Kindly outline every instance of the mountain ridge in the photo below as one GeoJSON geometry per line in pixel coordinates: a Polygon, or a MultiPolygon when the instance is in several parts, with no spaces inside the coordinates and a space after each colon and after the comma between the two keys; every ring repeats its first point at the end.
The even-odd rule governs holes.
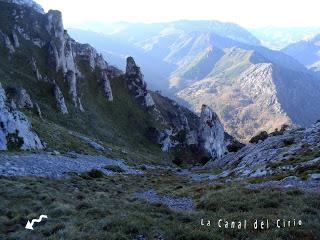
{"type": "MultiPolygon", "coordinates": [[[[166,158],[179,158],[182,152],[191,163],[200,161],[204,162],[214,158],[219,158],[228,151],[226,147],[236,141],[225,132],[222,124],[209,107],[202,108],[206,113],[205,120],[171,100],[160,100],[167,110],[168,115],[164,117],[164,111],[158,110],[159,101],[154,101],[153,96],[158,100],[162,98],[158,92],[151,93],[148,89],[141,70],[132,57],[126,58],[126,68],[124,72],[107,63],[101,54],[88,44],[80,44],[70,37],[63,27],[61,11],[51,10],[46,13],[40,13],[28,5],[1,1],[0,6],[2,7],[1,22],[7,25],[0,24],[1,36],[0,48],[3,53],[1,57],[0,73],[5,90],[5,94],[9,96],[7,102],[21,101],[20,88],[27,98],[30,107],[19,106],[17,111],[26,112],[34,126],[34,130],[44,142],[44,148],[58,146],[64,150],[87,151],[88,146],[83,149],[81,144],[74,146],[75,138],[79,140],[93,148],[92,151],[105,151],[107,145],[113,145],[117,147],[129,148],[131,152],[139,154],[146,152],[145,157],[152,155],[162,155],[159,151],[168,152],[166,158]],[[194,149],[186,154],[181,149],[187,149],[191,144],[194,149]],[[68,141],[60,143],[58,135],[66,137],[68,141]],[[51,131],[57,131],[57,136],[50,136],[51,131]],[[216,139],[215,132],[219,133],[220,138],[216,139]],[[195,120],[198,124],[188,124],[195,120]],[[95,138],[92,142],[89,137],[95,138]]],[[[12,133],[5,130],[3,131],[6,138],[12,133]]],[[[17,142],[21,137],[22,132],[18,130],[17,142]]],[[[22,146],[18,145],[17,150],[22,146]]]]}

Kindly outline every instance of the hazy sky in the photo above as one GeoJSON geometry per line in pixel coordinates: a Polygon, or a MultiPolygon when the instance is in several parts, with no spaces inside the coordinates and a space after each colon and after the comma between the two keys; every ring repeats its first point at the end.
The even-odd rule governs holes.
{"type": "Polygon", "coordinates": [[[320,0],[217,0],[84,0],[35,0],[44,7],[45,11],[49,9],[56,9],[62,11],[65,26],[70,27],[86,22],[96,21],[101,22],[115,22],[119,21],[138,22],[156,22],[186,19],[195,20],[203,20],[207,19],[234,22],[246,27],[278,26],[279,27],[302,26],[320,26],[320,0]]]}

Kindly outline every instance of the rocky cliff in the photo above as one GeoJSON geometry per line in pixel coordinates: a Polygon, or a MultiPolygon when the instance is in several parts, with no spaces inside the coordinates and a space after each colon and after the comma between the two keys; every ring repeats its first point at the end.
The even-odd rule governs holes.
{"type": "MultiPolygon", "coordinates": [[[[31,128],[31,124],[28,120],[25,114],[18,110],[16,104],[12,99],[8,99],[5,92],[0,83],[0,150],[22,150],[39,149],[43,149],[44,147],[37,134],[33,132],[31,128]]],[[[20,106],[25,107],[32,107],[32,103],[29,98],[23,89],[22,93],[25,95],[20,96],[20,106]]]]}
{"type": "MultiPolygon", "coordinates": [[[[5,46],[9,52],[9,59],[18,49],[23,50],[24,46],[20,46],[20,41],[24,42],[28,41],[40,49],[45,50],[46,58],[42,65],[46,64],[46,67],[53,71],[47,71],[43,72],[38,66],[39,62],[36,61],[37,56],[29,56],[31,63],[32,69],[36,77],[40,81],[46,81],[52,84],[53,92],[57,102],[58,108],[63,114],[68,114],[67,108],[63,103],[64,94],[58,89],[63,87],[68,88],[68,94],[72,101],[73,105],[81,111],[84,111],[78,91],[79,80],[83,77],[79,67],[79,60],[85,61],[90,65],[92,72],[96,69],[100,71],[100,77],[96,80],[101,83],[101,88],[104,90],[107,102],[113,99],[109,80],[112,69],[105,61],[101,55],[93,48],[87,44],[80,44],[73,40],[64,29],[62,20],[62,16],[59,11],[51,10],[47,13],[30,11],[29,7],[34,8],[30,1],[10,1],[11,5],[6,4],[9,17],[6,21],[12,25],[12,29],[5,31],[0,31],[1,38],[5,46]],[[58,76],[61,76],[62,81],[57,81],[58,76]]],[[[3,0],[4,4],[8,2],[3,0]]]]}
{"type": "Polygon", "coordinates": [[[309,40],[292,49],[296,54],[289,56],[289,51],[274,51],[258,45],[257,41],[242,29],[225,23],[216,24],[208,21],[181,21],[177,22],[152,24],[124,24],[119,31],[109,35],[101,41],[97,33],[73,31],[79,39],[85,39],[101,49],[105,50],[105,54],[118,61],[124,56],[135,53],[135,58],[145,72],[145,81],[155,89],[160,89],[167,96],[174,95],[185,102],[192,110],[200,114],[202,104],[206,104],[216,111],[227,131],[242,141],[247,141],[253,136],[262,131],[272,132],[283,124],[296,124],[306,127],[310,125],[320,118],[320,110],[315,108],[319,103],[319,77],[315,77],[305,66],[315,71],[319,68],[319,37],[309,40]],[[291,56],[300,60],[302,64],[291,56]],[[112,50],[108,49],[110,45],[112,50]]]}
{"type": "Polygon", "coordinates": [[[127,60],[126,69],[125,75],[129,90],[133,93],[136,99],[143,105],[147,107],[151,107],[155,104],[151,96],[148,92],[147,89],[147,85],[143,78],[143,75],[140,70],[140,67],[137,66],[133,58],[128,56],[127,60]]]}
{"type": "MultiPolygon", "coordinates": [[[[38,149],[43,147],[37,135],[32,135],[30,123],[20,111],[25,111],[30,119],[36,123],[36,129],[50,146],[59,145],[60,135],[71,138],[70,142],[64,141],[63,145],[74,146],[74,138],[83,134],[106,141],[142,152],[157,145],[159,150],[179,157],[186,152],[190,153],[189,158],[196,163],[200,158],[211,159],[220,159],[228,150],[227,146],[231,143],[233,138],[226,134],[216,114],[207,106],[203,106],[203,112],[200,117],[173,101],[162,96],[158,93],[149,91],[141,70],[132,57],[127,57],[125,73],[108,64],[101,55],[94,48],[87,44],[81,44],[72,39],[64,29],[60,11],[51,10],[47,13],[40,11],[28,2],[0,1],[2,13],[0,17],[0,47],[3,52],[1,56],[0,74],[4,80],[3,84],[10,101],[17,103],[19,110],[11,110],[25,120],[24,126],[18,121],[14,125],[26,127],[18,127],[9,130],[6,124],[3,131],[3,146],[8,145],[4,140],[16,128],[19,133],[18,137],[25,140],[20,149],[38,149]],[[47,134],[52,126],[57,129],[54,137],[47,134]],[[69,134],[69,132],[81,132],[81,134],[69,134]]],[[[84,136],[77,140],[89,139],[84,136]]],[[[4,111],[9,111],[7,106],[4,111]]]]}
{"type": "Polygon", "coordinates": [[[198,144],[200,148],[208,154],[214,159],[220,159],[225,153],[226,149],[224,135],[225,137],[224,129],[216,113],[212,111],[212,109],[205,105],[202,105],[201,112],[200,121],[200,125],[198,131],[198,144]]]}
{"type": "Polygon", "coordinates": [[[241,179],[245,177],[268,177],[277,175],[279,179],[289,176],[297,176],[306,179],[309,174],[318,173],[320,169],[320,122],[317,122],[309,128],[298,128],[279,131],[271,133],[264,138],[255,143],[247,145],[237,152],[226,155],[218,161],[212,161],[207,164],[207,167],[221,167],[225,170],[216,178],[231,176],[237,179],[241,179]]]}

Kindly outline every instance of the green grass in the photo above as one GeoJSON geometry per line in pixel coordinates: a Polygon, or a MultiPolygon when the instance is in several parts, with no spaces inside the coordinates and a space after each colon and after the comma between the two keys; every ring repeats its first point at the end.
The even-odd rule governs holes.
{"type": "Polygon", "coordinates": [[[221,183],[211,184],[204,182],[200,183],[192,182],[187,178],[158,170],[139,176],[129,176],[121,175],[96,177],[93,173],[79,175],[75,174],[70,180],[54,180],[31,177],[0,178],[0,239],[131,239],[141,234],[151,239],[160,235],[165,239],[174,240],[185,239],[316,239],[320,237],[319,221],[320,207],[320,194],[291,189],[270,189],[248,190],[239,185],[226,186],[221,183]],[[217,220],[221,218],[233,220],[240,219],[246,219],[250,221],[256,218],[261,219],[294,218],[303,220],[303,227],[299,228],[270,229],[263,231],[254,230],[250,228],[246,230],[221,229],[200,226],[200,218],[217,220]],[[193,197],[197,205],[197,210],[191,213],[175,212],[160,204],[150,204],[132,197],[133,192],[147,190],[154,187],[160,194],[175,196],[188,196],[193,197]],[[48,214],[48,221],[36,224],[34,232],[26,231],[24,227],[28,219],[37,218],[41,214],[48,214]]]}
{"type": "MultiPolygon", "coordinates": [[[[47,143],[48,148],[53,148],[61,152],[75,151],[80,153],[95,154],[102,154],[110,157],[121,158],[133,163],[142,163],[146,162],[164,164],[171,162],[171,155],[161,153],[160,146],[151,142],[147,136],[147,132],[150,127],[158,126],[157,122],[149,112],[137,103],[127,88],[125,81],[122,77],[111,80],[111,86],[113,91],[114,101],[109,103],[104,96],[98,70],[92,71],[84,60],[77,59],[83,78],[78,80],[78,94],[86,111],[82,113],[77,109],[73,105],[61,72],[56,73],[48,64],[48,57],[46,47],[42,48],[36,47],[26,40],[20,39],[21,47],[17,49],[13,57],[9,58],[8,51],[0,43],[0,82],[4,88],[25,88],[30,95],[33,102],[39,104],[44,119],[42,120],[32,111],[25,111],[32,123],[35,131],[39,134],[40,138],[47,143]],[[36,60],[41,74],[55,80],[59,85],[64,95],[69,112],[67,116],[58,112],[52,91],[52,87],[48,82],[38,81],[32,71],[30,62],[32,55],[36,60]],[[113,150],[101,153],[94,150],[87,144],[68,133],[69,130],[99,141],[105,146],[113,150]]],[[[9,6],[5,5],[5,10],[10,12],[9,6]]],[[[49,36],[41,36],[45,39],[49,36]]]]}

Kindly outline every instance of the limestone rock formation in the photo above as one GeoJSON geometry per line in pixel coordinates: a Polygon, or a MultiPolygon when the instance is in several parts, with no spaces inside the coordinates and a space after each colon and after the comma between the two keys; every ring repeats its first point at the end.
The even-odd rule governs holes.
{"type": "Polygon", "coordinates": [[[152,107],[155,105],[154,100],[153,100],[151,95],[148,93],[147,89],[147,85],[143,78],[143,76],[141,72],[140,67],[137,66],[133,58],[128,56],[127,60],[126,71],[125,75],[127,83],[129,89],[134,95],[141,105],[143,105],[147,107],[152,107]]]}
{"type": "Polygon", "coordinates": [[[20,47],[20,43],[17,35],[15,31],[12,32],[13,44],[15,48],[19,48],[20,47]]]}
{"type": "Polygon", "coordinates": [[[199,147],[211,157],[214,159],[218,159],[222,157],[225,152],[225,148],[224,135],[225,135],[223,126],[220,121],[217,115],[209,106],[203,105],[201,111],[200,121],[200,125],[198,131],[198,141],[199,147]]]}
{"type": "Polygon", "coordinates": [[[106,71],[102,71],[101,76],[101,80],[103,85],[103,89],[105,96],[108,102],[109,101],[113,101],[113,96],[111,87],[109,78],[108,77],[106,71]]]}
{"type": "Polygon", "coordinates": [[[34,57],[32,57],[31,62],[31,66],[32,70],[36,76],[37,80],[40,80],[38,81],[42,80],[42,77],[37,66],[37,65],[36,61],[34,57]]]}
{"type": "Polygon", "coordinates": [[[10,54],[13,54],[15,51],[15,49],[8,36],[9,35],[7,35],[1,31],[0,30],[0,35],[1,39],[4,43],[6,48],[8,49],[10,54]]]}
{"type": "Polygon", "coordinates": [[[152,136],[159,134],[158,135],[158,142],[165,153],[176,147],[182,149],[182,151],[192,149],[197,152],[195,157],[211,159],[220,159],[224,154],[230,150],[235,152],[242,148],[243,144],[239,143],[230,135],[224,132],[224,128],[216,114],[207,106],[203,104],[202,113],[200,117],[186,108],[179,105],[174,101],[157,93],[153,93],[152,96],[155,102],[155,108],[159,116],[158,119],[160,119],[163,124],[168,127],[161,131],[153,131],[152,136]]]}
{"type": "Polygon", "coordinates": [[[25,89],[21,88],[18,94],[18,106],[21,108],[26,108],[31,109],[35,106],[34,105],[30,97],[30,96],[25,89]]]}
{"type": "Polygon", "coordinates": [[[0,150],[15,149],[27,150],[36,149],[40,149],[44,148],[44,147],[38,136],[31,130],[31,125],[26,116],[21,112],[15,109],[15,104],[9,104],[6,95],[5,91],[0,84],[0,150]]]}
{"type": "Polygon", "coordinates": [[[223,174],[225,176],[234,176],[239,178],[248,177],[255,177],[268,176],[278,174],[297,174],[299,170],[308,169],[319,171],[320,161],[319,153],[320,147],[320,123],[319,121],[308,128],[298,128],[281,131],[271,134],[263,141],[247,145],[237,152],[235,153],[230,153],[224,156],[218,161],[210,161],[207,165],[207,167],[223,167],[225,170],[223,174]]]}
{"type": "Polygon", "coordinates": [[[58,85],[55,83],[54,82],[53,87],[54,95],[56,100],[57,106],[57,107],[62,114],[68,114],[68,110],[66,104],[65,105],[65,100],[63,94],[60,89],[58,85]]]}
{"type": "Polygon", "coordinates": [[[22,5],[24,5],[32,8],[36,11],[43,14],[44,12],[43,8],[37,3],[35,1],[31,0],[5,0],[6,2],[22,5]]]}

